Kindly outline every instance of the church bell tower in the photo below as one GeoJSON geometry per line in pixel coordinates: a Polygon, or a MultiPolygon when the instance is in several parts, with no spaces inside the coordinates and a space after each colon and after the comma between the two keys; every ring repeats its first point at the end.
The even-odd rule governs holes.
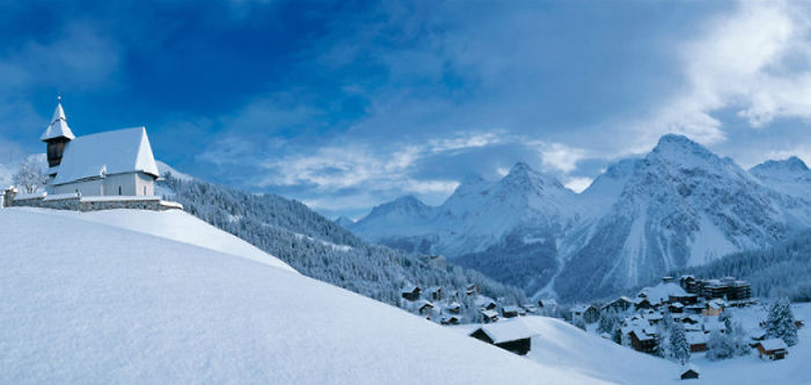
{"type": "Polygon", "coordinates": [[[49,165],[49,174],[51,177],[55,176],[62,159],[63,153],[68,142],[76,138],[75,137],[68,125],[66,121],[65,113],[61,104],[61,94],[58,98],[58,102],[50,123],[46,130],[41,136],[41,140],[47,144],[47,157],[49,165]]]}

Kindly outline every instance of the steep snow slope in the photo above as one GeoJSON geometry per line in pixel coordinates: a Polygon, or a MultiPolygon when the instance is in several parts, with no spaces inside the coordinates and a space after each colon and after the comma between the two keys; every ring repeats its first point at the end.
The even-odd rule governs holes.
{"type": "Polygon", "coordinates": [[[8,209],[0,210],[0,222],[10,224],[0,229],[0,320],[0,383],[196,383],[397,384],[544,383],[555,384],[602,383],[597,379],[544,364],[538,364],[458,334],[401,311],[338,288],[283,270],[185,243],[51,213],[8,209]],[[41,247],[43,240],[59,247],[41,247]]]}
{"type": "Polygon", "coordinates": [[[587,240],[569,259],[555,283],[555,291],[564,297],[583,299],[633,286],[673,268],[700,265],[717,259],[730,252],[769,245],[783,238],[799,223],[806,225],[811,215],[810,207],[806,202],[769,189],[729,159],[722,159],[705,148],[683,136],[665,135],[652,152],[636,165],[611,209],[590,228],[587,240]]]}
{"type": "Polygon", "coordinates": [[[261,263],[291,271],[296,271],[284,262],[237,237],[215,228],[189,214],[179,210],[173,210],[161,212],[137,210],[113,210],[89,212],[82,212],[26,208],[20,208],[20,210],[27,210],[61,216],[65,216],[135,231],[214,250],[220,252],[250,259],[261,263]]]}

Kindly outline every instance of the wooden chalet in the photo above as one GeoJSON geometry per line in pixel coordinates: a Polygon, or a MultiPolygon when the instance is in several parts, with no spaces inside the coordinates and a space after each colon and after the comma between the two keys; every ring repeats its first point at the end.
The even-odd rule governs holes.
{"type": "Polygon", "coordinates": [[[758,342],[757,347],[759,353],[759,357],[763,359],[766,358],[770,360],[781,360],[785,358],[788,353],[787,346],[782,339],[769,339],[758,342]]]}
{"type": "Polygon", "coordinates": [[[401,291],[401,297],[409,301],[416,301],[420,299],[421,289],[417,286],[412,285],[404,287],[401,291]]]}
{"type": "Polygon", "coordinates": [[[647,353],[651,353],[655,350],[656,346],[656,341],[653,334],[647,332],[642,329],[633,329],[629,334],[631,345],[636,351],[647,353]]]}
{"type": "Polygon", "coordinates": [[[622,296],[606,304],[602,307],[602,311],[613,311],[618,313],[628,311],[626,310],[632,309],[635,305],[634,301],[629,298],[625,296],[622,296]]]}
{"type": "Polygon", "coordinates": [[[436,286],[432,287],[427,290],[427,294],[433,302],[434,301],[438,301],[442,300],[443,296],[442,295],[442,287],[440,286],[436,286]]]}
{"type": "Polygon", "coordinates": [[[498,321],[499,317],[497,312],[493,310],[484,310],[481,312],[483,319],[484,323],[493,323],[497,321],[498,321]]]}

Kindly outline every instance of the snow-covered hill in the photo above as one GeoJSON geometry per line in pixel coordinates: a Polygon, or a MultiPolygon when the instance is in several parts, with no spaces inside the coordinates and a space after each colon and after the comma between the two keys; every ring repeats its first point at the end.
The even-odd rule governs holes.
{"type": "MultiPolygon", "coordinates": [[[[89,221],[73,215],[59,215],[43,210],[1,209],[0,214],[2,252],[0,256],[0,383],[200,383],[401,384],[540,383],[594,384],[601,380],[550,364],[535,363],[454,332],[384,304],[277,267],[198,246],[128,229],[123,223],[131,220],[148,221],[155,218],[139,218],[140,210],[121,220],[119,211],[89,221]]],[[[172,226],[166,221],[155,226],[172,226]]]]}
{"type": "Polygon", "coordinates": [[[523,287],[530,294],[541,291],[570,300],[598,297],[631,287],[672,269],[706,264],[732,252],[768,246],[811,224],[811,171],[797,158],[779,162],[767,162],[748,173],[728,158],[722,158],[684,136],[666,134],[645,158],[622,160],[612,166],[581,194],[574,194],[554,179],[518,163],[503,180],[495,182],[473,179],[460,185],[456,192],[440,207],[428,207],[412,197],[380,206],[350,228],[364,239],[406,249],[447,255],[457,263],[477,269],[503,282],[523,287]]]}

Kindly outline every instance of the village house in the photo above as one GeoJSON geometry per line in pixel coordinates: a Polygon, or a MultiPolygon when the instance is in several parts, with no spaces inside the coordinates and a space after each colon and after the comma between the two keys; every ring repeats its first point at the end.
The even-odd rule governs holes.
{"type": "Polygon", "coordinates": [[[600,309],[593,305],[575,305],[570,311],[570,316],[573,321],[582,320],[585,324],[590,324],[598,321],[600,316],[600,309]]]}
{"type": "Polygon", "coordinates": [[[497,312],[493,310],[483,310],[481,312],[484,324],[485,323],[493,323],[497,321],[498,321],[499,317],[497,312]]]}
{"type": "Polygon", "coordinates": [[[708,350],[707,344],[708,340],[707,334],[702,331],[696,332],[689,332],[685,333],[686,338],[690,348],[690,351],[694,353],[700,352],[704,352],[708,350]]]}
{"type": "Polygon", "coordinates": [[[520,316],[518,315],[523,315],[521,309],[520,309],[516,306],[506,306],[502,308],[502,314],[504,318],[512,318],[520,316]]]}
{"type": "Polygon", "coordinates": [[[443,325],[458,325],[460,322],[460,318],[454,315],[450,316],[447,316],[442,318],[440,322],[443,325]]]}
{"type": "Polygon", "coordinates": [[[707,316],[718,316],[724,311],[725,305],[724,301],[719,299],[715,299],[708,301],[705,305],[704,309],[702,311],[702,315],[707,316]]]}
{"type": "Polygon", "coordinates": [[[68,125],[61,101],[56,108],[51,122],[40,139],[47,144],[48,174],[52,178],[48,187],[49,193],[56,195],[67,194],[77,194],[81,196],[154,196],[154,181],[160,176],[145,128],[140,127],[111,131],[76,137],[68,125]]]}
{"type": "Polygon", "coordinates": [[[651,353],[655,350],[657,346],[655,338],[655,332],[645,330],[640,328],[632,329],[628,335],[630,339],[630,344],[633,349],[637,351],[647,353],[651,353]]]}
{"type": "Polygon", "coordinates": [[[509,321],[501,322],[482,326],[469,334],[472,337],[496,346],[519,355],[526,355],[531,349],[531,338],[537,334],[524,324],[521,318],[509,321]]]}
{"type": "Polygon", "coordinates": [[[780,339],[769,339],[758,342],[757,347],[759,354],[760,359],[766,358],[770,360],[783,360],[788,353],[787,348],[788,348],[784,341],[780,339]]]}
{"type": "Polygon", "coordinates": [[[418,309],[419,314],[424,315],[430,315],[433,313],[434,305],[430,302],[426,300],[423,300],[418,303],[417,311],[418,309]]]}
{"type": "Polygon", "coordinates": [[[601,311],[611,311],[619,313],[624,312],[630,309],[635,306],[635,303],[629,298],[625,296],[622,296],[602,306],[601,311]]]}
{"type": "Polygon", "coordinates": [[[426,291],[428,295],[432,301],[438,301],[442,300],[442,287],[438,286],[433,286],[426,291]]]}
{"type": "Polygon", "coordinates": [[[457,302],[451,302],[446,308],[447,311],[452,314],[460,314],[461,310],[461,306],[462,305],[457,302]]]}
{"type": "Polygon", "coordinates": [[[408,285],[401,290],[401,297],[409,301],[416,301],[420,299],[421,290],[418,286],[414,285],[408,285]]]}

